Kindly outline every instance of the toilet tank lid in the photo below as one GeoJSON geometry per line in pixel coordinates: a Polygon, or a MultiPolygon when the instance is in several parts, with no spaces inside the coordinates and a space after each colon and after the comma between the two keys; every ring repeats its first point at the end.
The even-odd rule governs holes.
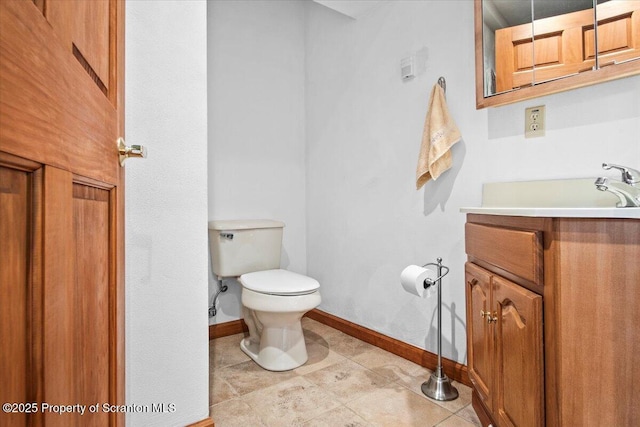
{"type": "Polygon", "coordinates": [[[241,284],[246,288],[253,291],[266,294],[279,295],[297,295],[310,293],[320,288],[318,281],[310,277],[289,271],[280,269],[273,269],[248,273],[241,275],[240,280],[241,284]]]}
{"type": "Polygon", "coordinates": [[[286,225],[281,221],[262,219],[258,219],[254,220],[217,220],[209,221],[208,228],[214,230],[240,230],[251,229],[274,228],[282,228],[286,225]]]}

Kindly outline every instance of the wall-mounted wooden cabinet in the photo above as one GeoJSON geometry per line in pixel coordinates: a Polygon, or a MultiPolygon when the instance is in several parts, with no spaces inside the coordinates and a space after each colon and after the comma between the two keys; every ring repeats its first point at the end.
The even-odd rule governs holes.
{"type": "Polygon", "coordinates": [[[640,425],[640,406],[637,401],[640,391],[640,370],[635,362],[640,349],[640,219],[539,218],[468,214],[466,228],[466,275],[468,368],[473,387],[473,405],[484,425],[505,426],[567,426],[640,425]]]}
{"type": "Polygon", "coordinates": [[[538,0],[518,1],[475,0],[476,66],[476,107],[481,108],[506,104],[640,73],[640,2],[633,0],[576,0],[572,2],[546,2],[538,0]]]}

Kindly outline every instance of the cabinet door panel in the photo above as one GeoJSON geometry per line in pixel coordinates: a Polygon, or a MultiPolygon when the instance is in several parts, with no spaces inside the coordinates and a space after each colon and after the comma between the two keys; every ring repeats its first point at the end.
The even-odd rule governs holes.
{"type": "Polygon", "coordinates": [[[483,313],[491,312],[490,301],[490,273],[468,262],[465,267],[466,295],[467,339],[468,343],[468,368],[469,376],[485,406],[490,410],[493,408],[492,395],[492,378],[493,374],[492,347],[493,340],[490,327],[483,313]]]}
{"type": "Polygon", "coordinates": [[[496,309],[495,337],[496,349],[495,360],[497,368],[495,379],[495,413],[501,426],[544,426],[543,395],[542,311],[542,297],[498,276],[492,276],[492,291],[496,309]]]}

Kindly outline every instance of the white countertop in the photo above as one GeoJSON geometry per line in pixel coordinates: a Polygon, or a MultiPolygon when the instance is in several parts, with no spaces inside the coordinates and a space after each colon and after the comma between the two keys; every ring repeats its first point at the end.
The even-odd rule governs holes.
{"type": "Polygon", "coordinates": [[[465,207],[460,209],[462,213],[534,217],[606,218],[623,218],[640,219],[640,207],[617,208],[618,197],[609,192],[599,191],[594,184],[594,178],[578,178],[572,179],[503,182],[483,183],[482,207],[465,207]]]}
{"type": "Polygon", "coordinates": [[[463,213],[494,215],[519,216],[536,217],[561,217],[584,218],[621,218],[640,219],[640,207],[621,208],[601,207],[577,207],[557,208],[543,207],[545,208],[531,207],[464,207],[459,210],[463,213]]]}

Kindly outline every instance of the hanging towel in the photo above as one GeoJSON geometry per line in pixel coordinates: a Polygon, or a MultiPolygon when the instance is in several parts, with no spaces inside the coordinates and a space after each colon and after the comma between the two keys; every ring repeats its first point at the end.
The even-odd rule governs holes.
{"type": "Polygon", "coordinates": [[[450,115],[447,107],[443,88],[439,85],[435,84],[431,92],[428,111],[426,116],[418,162],[416,177],[416,188],[419,189],[431,178],[435,180],[445,171],[451,167],[452,163],[450,148],[461,139],[461,135],[454,121],[450,115]]]}

